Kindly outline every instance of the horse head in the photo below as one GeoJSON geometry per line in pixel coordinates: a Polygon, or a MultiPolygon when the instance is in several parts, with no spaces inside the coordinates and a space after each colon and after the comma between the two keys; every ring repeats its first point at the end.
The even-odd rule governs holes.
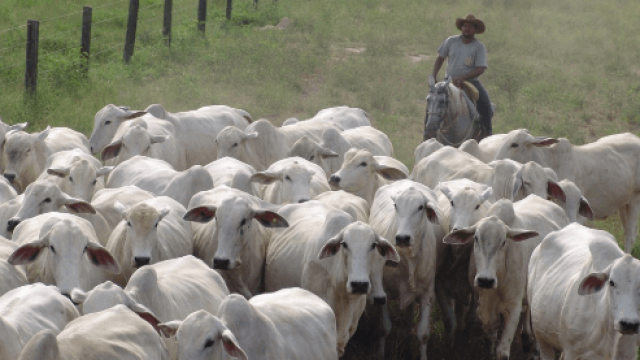
{"type": "Polygon", "coordinates": [[[444,119],[448,116],[449,102],[449,86],[451,82],[450,78],[443,82],[436,83],[432,75],[429,75],[429,83],[430,89],[426,99],[427,101],[427,109],[425,125],[425,134],[429,135],[430,138],[434,138],[439,127],[443,119],[444,119]]]}

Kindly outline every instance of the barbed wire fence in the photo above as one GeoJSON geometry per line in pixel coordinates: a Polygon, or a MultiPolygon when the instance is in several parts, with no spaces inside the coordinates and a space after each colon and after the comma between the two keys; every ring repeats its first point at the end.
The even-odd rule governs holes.
{"type": "MultiPolygon", "coordinates": [[[[159,40],[167,46],[171,45],[172,26],[196,26],[203,34],[205,30],[207,0],[146,0],[142,7],[139,0],[119,0],[96,6],[86,6],[81,10],[40,20],[28,20],[27,24],[0,30],[0,44],[6,45],[0,48],[0,86],[17,91],[22,85],[27,96],[35,96],[38,77],[51,80],[51,76],[61,78],[78,75],[87,76],[91,64],[95,65],[113,60],[120,48],[123,61],[128,64],[134,52],[136,42],[146,45],[151,45],[159,40]]],[[[227,17],[230,18],[231,0],[227,0],[227,17]]]]}

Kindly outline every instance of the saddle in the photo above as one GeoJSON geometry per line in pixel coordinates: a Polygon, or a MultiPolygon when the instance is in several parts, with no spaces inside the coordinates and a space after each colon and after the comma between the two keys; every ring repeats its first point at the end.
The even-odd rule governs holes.
{"type": "Polygon", "coordinates": [[[465,93],[469,99],[471,99],[474,103],[474,104],[478,101],[479,97],[479,92],[477,88],[471,83],[467,81],[464,81],[461,88],[465,93]]]}

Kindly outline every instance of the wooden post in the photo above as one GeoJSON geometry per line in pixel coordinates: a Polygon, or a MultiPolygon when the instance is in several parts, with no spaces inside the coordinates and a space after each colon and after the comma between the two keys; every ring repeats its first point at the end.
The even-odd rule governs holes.
{"type": "Polygon", "coordinates": [[[139,0],[130,0],[129,13],[127,25],[127,29],[124,50],[123,59],[126,64],[128,64],[133,53],[134,53],[135,37],[136,32],[138,15],[139,5],[139,0]]]}
{"type": "Polygon", "coordinates": [[[205,31],[206,11],[206,0],[199,0],[199,4],[197,17],[198,21],[198,30],[200,30],[204,35],[205,31]]]}
{"type": "Polygon", "coordinates": [[[27,32],[26,55],[25,85],[25,91],[28,96],[34,96],[36,92],[38,61],[39,30],[39,21],[33,20],[27,20],[27,32]]]}
{"type": "Polygon", "coordinates": [[[164,5],[164,10],[163,33],[164,38],[165,36],[166,45],[170,47],[171,34],[172,20],[172,0],[165,0],[164,5]]]}
{"type": "Polygon", "coordinates": [[[91,35],[92,11],[92,6],[84,6],[83,9],[82,34],[81,41],[81,54],[84,61],[80,65],[81,72],[83,72],[85,77],[87,76],[89,68],[90,50],[91,35]]]}
{"type": "Polygon", "coordinates": [[[230,20],[231,18],[232,10],[232,6],[233,0],[227,0],[226,12],[226,16],[227,20],[230,20]]]}

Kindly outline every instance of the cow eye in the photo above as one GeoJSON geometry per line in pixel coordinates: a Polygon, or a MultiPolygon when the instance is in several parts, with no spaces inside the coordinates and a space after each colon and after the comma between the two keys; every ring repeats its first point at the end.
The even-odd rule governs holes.
{"type": "Polygon", "coordinates": [[[108,125],[112,123],[110,122],[112,121],[108,120],[106,121],[105,121],[104,125],[108,125]]]}
{"type": "Polygon", "coordinates": [[[96,185],[97,183],[97,179],[93,181],[92,184],[92,185],[96,185]]]}
{"type": "Polygon", "coordinates": [[[234,143],[231,147],[233,148],[238,146],[238,143],[234,143]]]}
{"type": "Polygon", "coordinates": [[[477,244],[479,241],[478,236],[474,236],[474,239],[477,244]]]}
{"type": "Polygon", "coordinates": [[[42,202],[46,203],[50,203],[52,200],[49,198],[47,198],[42,202]]]}
{"type": "Polygon", "coordinates": [[[156,229],[157,228],[159,223],[159,222],[155,224],[156,229]]]}
{"type": "Polygon", "coordinates": [[[375,249],[376,245],[376,243],[373,243],[371,247],[371,250],[375,249]]]}
{"type": "Polygon", "coordinates": [[[452,201],[450,201],[451,206],[454,207],[454,202],[452,201]]]}
{"type": "Polygon", "coordinates": [[[214,340],[212,339],[208,339],[205,344],[204,347],[205,349],[213,346],[214,344],[214,340]]]}
{"type": "Polygon", "coordinates": [[[347,243],[343,242],[342,244],[345,249],[348,249],[348,247],[347,243]]]}
{"type": "Polygon", "coordinates": [[[614,284],[613,280],[610,280],[609,282],[611,287],[615,287],[615,282],[614,284]]]}
{"type": "Polygon", "coordinates": [[[397,204],[395,203],[393,204],[395,209],[397,210],[397,204]]]}
{"type": "Polygon", "coordinates": [[[363,162],[358,165],[361,166],[366,167],[367,165],[367,163],[365,162],[363,162]]]}
{"type": "Polygon", "coordinates": [[[131,224],[128,220],[127,225],[127,226],[131,227],[131,224]]]}
{"type": "Polygon", "coordinates": [[[31,149],[27,149],[25,152],[25,154],[26,154],[30,153],[31,149]]]}
{"type": "Polygon", "coordinates": [[[83,250],[83,254],[86,253],[86,252],[88,248],[86,245],[83,250]]]}
{"type": "Polygon", "coordinates": [[[56,252],[54,246],[50,245],[52,246],[49,247],[52,253],[55,254],[56,254],[56,252]]]}
{"type": "Polygon", "coordinates": [[[241,227],[245,225],[246,223],[246,219],[243,219],[240,224],[241,227]]]}
{"type": "Polygon", "coordinates": [[[479,203],[477,206],[476,204],[475,210],[478,210],[480,205],[479,203]]]}
{"type": "Polygon", "coordinates": [[[516,143],[512,143],[511,146],[511,148],[516,148],[520,145],[516,143]]]}
{"type": "Polygon", "coordinates": [[[422,211],[424,208],[423,204],[422,206],[421,204],[418,209],[418,211],[422,211]]]}
{"type": "Polygon", "coordinates": [[[290,181],[292,181],[290,177],[287,175],[286,177],[285,175],[285,180],[290,181]]]}
{"type": "Polygon", "coordinates": [[[72,177],[69,177],[69,181],[71,182],[75,182],[74,181],[72,177]]]}
{"type": "Polygon", "coordinates": [[[311,156],[310,156],[309,160],[312,161],[313,161],[314,157],[314,155],[313,155],[311,156]]]}

